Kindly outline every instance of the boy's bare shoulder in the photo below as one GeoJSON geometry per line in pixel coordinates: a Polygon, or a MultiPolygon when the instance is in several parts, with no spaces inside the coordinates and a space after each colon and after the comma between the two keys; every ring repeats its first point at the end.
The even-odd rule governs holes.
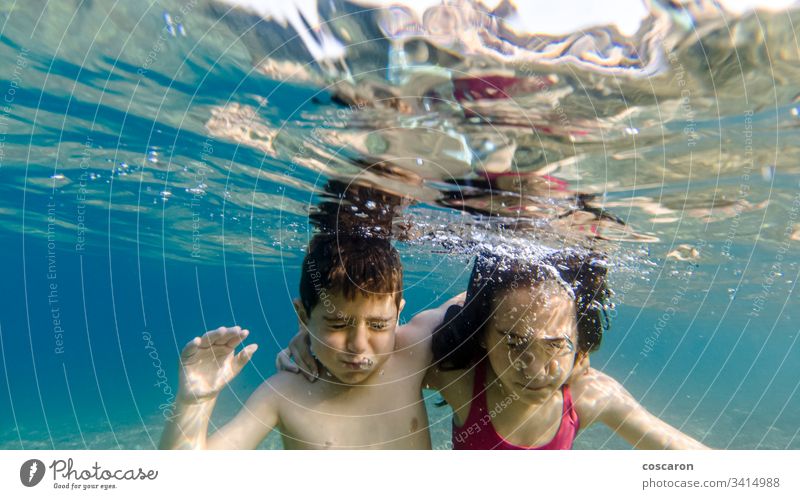
{"type": "Polygon", "coordinates": [[[255,391],[251,397],[259,400],[277,402],[279,406],[281,401],[291,397],[296,393],[307,388],[310,384],[302,375],[285,371],[280,371],[263,381],[255,391]]]}

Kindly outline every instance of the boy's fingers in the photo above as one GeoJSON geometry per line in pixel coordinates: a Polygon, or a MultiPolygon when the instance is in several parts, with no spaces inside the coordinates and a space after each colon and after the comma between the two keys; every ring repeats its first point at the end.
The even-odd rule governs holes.
{"type": "Polygon", "coordinates": [[[240,371],[251,359],[254,353],[258,348],[257,344],[250,344],[235,356],[236,372],[240,371]]]}
{"type": "Polygon", "coordinates": [[[223,329],[218,336],[217,335],[212,343],[212,346],[224,346],[231,341],[238,339],[242,339],[244,330],[239,326],[233,326],[235,327],[221,328],[223,329]]]}
{"type": "Polygon", "coordinates": [[[196,353],[201,340],[199,337],[195,337],[194,339],[187,343],[181,353],[181,358],[187,359],[196,353]]]}
{"type": "Polygon", "coordinates": [[[236,348],[249,334],[249,330],[244,329],[246,330],[242,330],[231,338],[225,343],[228,347],[232,348],[236,348]]]}
{"type": "Polygon", "coordinates": [[[227,328],[220,328],[207,332],[200,337],[200,342],[198,347],[202,348],[206,348],[212,345],[216,340],[227,328]]]}
{"type": "Polygon", "coordinates": [[[221,327],[208,332],[201,337],[201,342],[199,346],[201,348],[206,348],[216,344],[224,344],[241,333],[241,329],[238,325],[233,327],[221,327]]]}

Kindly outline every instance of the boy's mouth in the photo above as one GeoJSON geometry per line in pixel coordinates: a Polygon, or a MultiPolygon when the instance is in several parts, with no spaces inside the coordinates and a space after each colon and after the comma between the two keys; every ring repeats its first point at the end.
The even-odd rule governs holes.
{"type": "Polygon", "coordinates": [[[371,368],[374,363],[371,359],[367,358],[361,358],[363,359],[347,360],[342,360],[342,364],[349,369],[354,370],[366,370],[371,368]]]}

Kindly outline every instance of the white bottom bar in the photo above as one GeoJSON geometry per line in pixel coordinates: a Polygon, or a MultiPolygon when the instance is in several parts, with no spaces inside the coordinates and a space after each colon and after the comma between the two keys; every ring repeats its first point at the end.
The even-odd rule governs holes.
{"type": "Polygon", "coordinates": [[[2,451],[0,455],[0,497],[19,498],[96,496],[139,499],[157,493],[195,494],[204,497],[274,497],[278,494],[302,498],[324,493],[325,499],[379,497],[432,497],[436,494],[467,497],[539,497],[543,493],[574,497],[578,494],[625,497],[717,497],[800,498],[800,451],[675,451],[671,452],[597,451],[484,452],[426,451],[391,452],[385,451],[229,451],[207,452],[151,451],[2,451]],[[38,485],[27,487],[22,482],[34,476],[42,476],[38,485]],[[32,474],[29,462],[32,458],[41,461],[32,474]]]}

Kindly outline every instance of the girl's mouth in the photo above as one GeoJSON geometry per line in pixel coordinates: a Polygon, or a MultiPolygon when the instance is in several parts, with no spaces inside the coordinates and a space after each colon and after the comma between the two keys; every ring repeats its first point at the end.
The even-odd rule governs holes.
{"type": "Polygon", "coordinates": [[[550,386],[547,384],[532,384],[528,383],[528,384],[516,382],[517,386],[529,392],[539,392],[545,390],[550,386]]]}

